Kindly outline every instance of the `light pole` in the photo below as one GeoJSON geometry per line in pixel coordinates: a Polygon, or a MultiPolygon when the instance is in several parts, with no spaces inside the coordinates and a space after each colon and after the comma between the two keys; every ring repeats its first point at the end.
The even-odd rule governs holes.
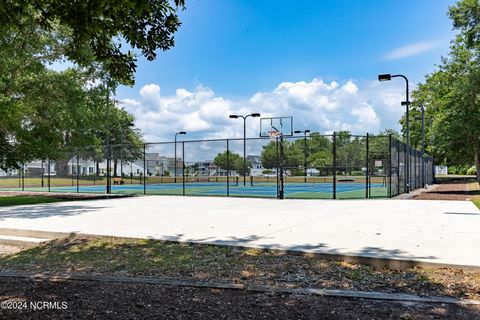
{"type": "Polygon", "coordinates": [[[123,159],[124,141],[125,129],[128,127],[134,127],[134,123],[130,122],[128,123],[127,123],[125,127],[122,127],[121,134],[121,147],[120,151],[121,163],[121,168],[120,172],[121,174],[121,178],[123,178],[123,159]]]}
{"type": "MultiPolygon", "coordinates": [[[[184,135],[187,133],[183,131],[181,131],[176,133],[175,134],[175,151],[174,160],[174,183],[178,182],[177,181],[177,135],[184,135]]],[[[184,174],[182,171],[182,175],[184,174]]],[[[183,159],[182,160],[183,162],[183,159]]]]}
{"type": "Polygon", "coordinates": [[[109,106],[110,94],[110,89],[109,82],[107,79],[106,88],[107,91],[106,96],[106,115],[107,119],[106,126],[107,131],[106,138],[107,156],[106,163],[107,169],[106,167],[107,174],[106,189],[106,193],[109,194],[111,193],[110,169],[111,165],[111,161],[110,134],[110,110],[109,106]]]}
{"type": "Polygon", "coordinates": [[[243,138],[244,146],[243,169],[244,187],[246,184],[246,119],[249,117],[260,117],[260,113],[253,113],[245,116],[241,115],[231,115],[228,117],[232,119],[243,118],[244,123],[243,138]]]}
{"type": "Polygon", "coordinates": [[[421,120],[422,126],[422,186],[424,189],[425,185],[425,167],[424,163],[425,143],[425,137],[424,118],[424,105],[420,103],[419,105],[421,109],[421,117],[416,116],[415,119],[416,120],[421,120]]]}
{"type": "Polygon", "coordinates": [[[394,75],[388,74],[378,74],[378,80],[382,82],[383,81],[390,81],[391,78],[400,77],[404,79],[406,83],[406,101],[402,102],[401,104],[406,106],[406,143],[408,151],[408,155],[406,158],[406,192],[408,193],[410,190],[410,146],[409,123],[409,107],[410,103],[409,98],[409,82],[407,77],[403,75],[399,74],[394,75]]]}
{"type": "Polygon", "coordinates": [[[434,147],[434,142],[435,138],[433,132],[433,118],[430,118],[429,130],[430,134],[430,144],[429,144],[431,149],[432,167],[432,184],[436,183],[435,182],[435,166],[434,147]]]}
{"type": "Polygon", "coordinates": [[[296,133],[303,133],[304,135],[304,181],[306,184],[307,180],[307,134],[310,133],[310,130],[297,130],[293,132],[296,133]]]}

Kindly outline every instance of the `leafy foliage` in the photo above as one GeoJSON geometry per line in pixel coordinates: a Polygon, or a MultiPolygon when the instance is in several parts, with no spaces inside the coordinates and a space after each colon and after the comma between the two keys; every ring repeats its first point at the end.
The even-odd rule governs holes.
{"type": "MultiPolygon", "coordinates": [[[[0,146],[0,168],[5,169],[15,167],[20,163],[36,159],[56,159],[71,156],[78,150],[82,150],[84,156],[90,158],[104,158],[104,149],[101,145],[107,143],[107,137],[118,144],[122,141],[130,146],[121,152],[127,158],[135,158],[141,148],[140,132],[129,127],[125,129],[126,125],[134,120],[127,112],[116,107],[117,102],[111,99],[107,103],[107,96],[111,90],[104,85],[98,84],[98,76],[84,69],[75,68],[59,72],[47,69],[47,65],[62,59],[67,35],[60,27],[55,32],[43,30],[36,25],[34,16],[28,16],[0,30],[0,71],[0,146]]],[[[119,156],[113,153],[114,160],[119,156]]]]}
{"type": "MultiPolygon", "coordinates": [[[[425,117],[426,121],[426,137],[427,151],[433,154],[437,163],[444,163],[448,165],[457,165],[469,167],[472,163],[476,164],[478,173],[480,166],[480,136],[477,131],[480,126],[480,31],[479,23],[480,19],[480,3],[475,0],[461,0],[449,9],[449,15],[453,22],[454,28],[459,32],[451,45],[448,56],[443,58],[437,70],[427,75],[425,81],[418,86],[413,94],[416,101],[426,105],[425,117]]],[[[413,145],[418,145],[420,133],[418,125],[413,124],[411,128],[413,145]]],[[[414,105],[412,115],[419,114],[419,108],[414,105]]],[[[480,175],[476,177],[480,182],[480,175]]]]}
{"type": "MultiPolygon", "coordinates": [[[[156,50],[167,50],[174,46],[174,34],[181,24],[177,15],[178,8],[184,8],[184,0],[121,0],[96,0],[74,1],[46,0],[4,0],[0,6],[0,29],[12,31],[22,28],[24,23],[28,21],[31,28],[48,33],[55,33],[59,28],[63,28],[67,36],[63,38],[61,54],[82,67],[90,67],[95,63],[100,64],[114,80],[124,84],[132,84],[136,67],[136,61],[134,50],[141,53],[148,60],[154,60],[156,56],[156,50]],[[131,50],[122,50],[122,43],[130,46],[131,50]]],[[[36,45],[32,41],[26,40],[29,45],[36,45]]]]}
{"type": "MultiPolygon", "coordinates": [[[[242,176],[244,173],[244,158],[239,155],[228,150],[222,153],[217,154],[217,155],[214,159],[214,164],[224,170],[229,170],[233,171],[234,170],[242,176]]],[[[250,173],[251,164],[247,159],[246,163],[245,174],[248,174],[250,173]]]]}

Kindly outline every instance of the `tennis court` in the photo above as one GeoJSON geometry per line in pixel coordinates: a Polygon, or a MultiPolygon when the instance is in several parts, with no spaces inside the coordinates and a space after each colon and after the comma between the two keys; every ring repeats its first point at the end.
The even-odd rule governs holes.
{"type": "MultiPolygon", "coordinates": [[[[176,195],[219,196],[227,196],[277,198],[277,184],[274,182],[258,182],[253,185],[248,181],[245,186],[241,180],[240,182],[234,183],[220,182],[204,182],[170,183],[126,184],[112,186],[112,193],[133,194],[176,195]]],[[[290,183],[285,183],[285,197],[290,198],[319,199],[332,199],[335,187],[336,198],[340,199],[357,198],[365,197],[368,187],[369,197],[388,197],[388,188],[386,184],[380,183],[370,183],[368,186],[364,183],[345,183],[337,182],[335,185],[330,182],[302,183],[304,182],[292,182],[290,183]]],[[[78,190],[75,184],[74,186],[54,186],[49,189],[53,192],[71,192],[94,193],[105,193],[105,185],[79,185],[78,190]]],[[[37,187],[25,188],[25,191],[45,191],[45,188],[37,187]]],[[[12,192],[19,188],[11,188],[12,192]]]]}

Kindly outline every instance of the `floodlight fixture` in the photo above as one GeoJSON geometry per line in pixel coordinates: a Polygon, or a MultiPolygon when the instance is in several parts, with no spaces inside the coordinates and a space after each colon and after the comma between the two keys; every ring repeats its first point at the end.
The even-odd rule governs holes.
{"type": "Polygon", "coordinates": [[[381,74],[379,75],[378,76],[378,80],[381,81],[390,81],[392,77],[391,74],[381,74]]]}

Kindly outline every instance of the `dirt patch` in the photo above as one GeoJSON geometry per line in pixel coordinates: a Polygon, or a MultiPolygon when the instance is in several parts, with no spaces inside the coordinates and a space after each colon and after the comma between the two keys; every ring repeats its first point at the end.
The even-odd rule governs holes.
{"type": "Polygon", "coordinates": [[[4,245],[0,244],[0,257],[12,254],[19,252],[24,248],[17,246],[8,245],[4,245]]]}
{"type": "Polygon", "coordinates": [[[421,193],[412,197],[413,199],[426,200],[472,200],[480,196],[480,192],[479,188],[478,183],[474,182],[464,181],[450,181],[439,184],[436,188],[421,193]]]}
{"type": "Polygon", "coordinates": [[[318,297],[319,296],[248,292],[244,291],[177,287],[147,284],[104,283],[72,281],[35,281],[10,278],[11,279],[0,279],[0,300],[4,306],[20,305],[27,306],[19,311],[5,308],[0,309],[0,319],[99,319],[103,318],[114,319],[284,319],[436,319],[474,319],[480,317],[480,308],[471,306],[465,307],[450,305],[426,304],[413,304],[372,301],[357,299],[318,297]],[[34,310],[29,302],[57,302],[56,307],[34,310]]]}

